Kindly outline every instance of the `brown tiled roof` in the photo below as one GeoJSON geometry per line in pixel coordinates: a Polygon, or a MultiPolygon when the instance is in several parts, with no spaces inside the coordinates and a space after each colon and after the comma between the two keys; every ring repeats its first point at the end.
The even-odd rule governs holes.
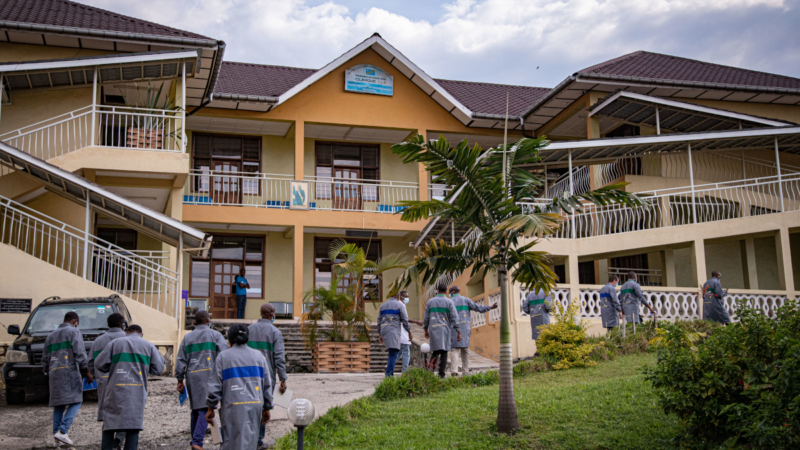
{"type": "Polygon", "coordinates": [[[281,95],[316,72],[316,69],[310,69],[232,62],[223,62],[220,73],[214,92],[218,93],[274,97],[281,95]]]}
{"type": "Polygon", "coordinates": [[[486,114],[504,115],[506,111],[506,92],[510,93],[508,114],[515,117],[552,89],[546,88],[473,82],[436,79],[439,84],[448,92],[471,111],[486,114]]]}
{"type": "Polygon", "coordinates": [[[118,32],[133,33],[168,37],[202,39],[209,40],[210,38],[194,33],[184,31],[116,13],[66,0],[0,0],[0,21],[18,22],[35,24],[118,32]]]}
{"type": "Polygon", "coordinates": [[[610,76],[645,78],[686,82],[711,83],[746,86],[796,89],[800,88],[800,79],[717,64],[710,63],[679,57],[643,51],[638,51],[580,70],[579,74],[612,75],[610,76]]]}

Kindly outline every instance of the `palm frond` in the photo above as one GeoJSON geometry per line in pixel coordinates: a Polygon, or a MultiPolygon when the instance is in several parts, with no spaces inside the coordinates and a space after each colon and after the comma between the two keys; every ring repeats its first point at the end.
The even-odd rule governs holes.
{"type": "Polygon", "coordinates": [[[532,212],[534,213],[515,215],[510,217],[495,227],[495,233],[503,233],[507,231],[518,232],[521,236],[530,237],[540,237],[550,235],[558,230],[563,219],[561,215],[551,213],[532,212]]]}
{"type": "Polygon", "coordinates": [[[542,289],[549,294],[559,279],[550,267],[551,261],[547,253],[543,252],[529,251],[536,243],[536,240],[526,245],[517,249],[510,249],[508,255],[508,267],[515,267],[511,275],[512,280],[520,283],[525,289],[532,290],[542,289]]]}

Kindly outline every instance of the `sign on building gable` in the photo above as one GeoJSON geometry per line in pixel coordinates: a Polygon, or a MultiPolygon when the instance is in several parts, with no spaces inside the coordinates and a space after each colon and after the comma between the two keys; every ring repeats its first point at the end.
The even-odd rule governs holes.
{"type": "Polygon", "coordinates": [[[372,65],[362,64],[350,68],[345,71],[345,91],[351,92],[382,95],[389,96],[393,96],[393,77],[381,68],[372,65]]]}

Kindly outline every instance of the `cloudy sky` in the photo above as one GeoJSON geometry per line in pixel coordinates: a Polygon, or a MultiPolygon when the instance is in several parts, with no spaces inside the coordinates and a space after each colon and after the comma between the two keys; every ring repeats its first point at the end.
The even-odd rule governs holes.
{"type": "Polygon", "coordinates": [[[224,40],[227,44],[225,60],[314,68],[320,68],[376,31],[434,78],[440,78],[551,87],[579,69],[637,50],[647,50],[800,78],[800,0],[384,0],[138,0],[130,3],[117,0],[78,0],[83,3],[224,40]]]}

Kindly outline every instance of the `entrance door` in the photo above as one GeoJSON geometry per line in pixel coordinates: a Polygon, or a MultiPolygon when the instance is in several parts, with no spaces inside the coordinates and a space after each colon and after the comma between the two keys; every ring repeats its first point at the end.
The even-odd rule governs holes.
{"type": "Polygon", "coordinates": [[[236,318],[237,306],[235,291],[233,285],[235,278],[239,273],[243,266],[240,262],[217,261],[213,261],[211,277],[212,285],[212,291],[210,305],[210,312],[214,318],[236,318]]]}
{"type": "Polygon", "coordinates": [[[360,174],[360,170],[356,169],[342,169],[336,168],[334,175],[335,179],[334,184],[332,204],[333,209],[352,210],[361,210],[361,186],[358,181],[360,174]]]}
{"type": "Polygon", "coordinates": [[[214,203],[231,204],[241,204],[241,163],[233,162],[224,162],[214,163],[214,175],[212,176],[213,192],[213,199],[214,203]],[[231,174],[232,176],[219,175],[221,174],[231,174]]]}

